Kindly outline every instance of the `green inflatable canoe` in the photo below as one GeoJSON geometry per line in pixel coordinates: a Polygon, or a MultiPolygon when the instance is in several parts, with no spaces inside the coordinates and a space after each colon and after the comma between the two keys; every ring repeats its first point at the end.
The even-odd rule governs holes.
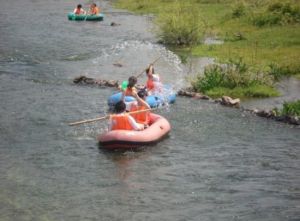
{"type": "Polygon", "coordinates": [[[97,15],[75,15],[74,13],[70,13],[68,14],[68,18],[69,20],[80,21],[103,21],[104,17],[105,16],[101,13],[97,15]]]}

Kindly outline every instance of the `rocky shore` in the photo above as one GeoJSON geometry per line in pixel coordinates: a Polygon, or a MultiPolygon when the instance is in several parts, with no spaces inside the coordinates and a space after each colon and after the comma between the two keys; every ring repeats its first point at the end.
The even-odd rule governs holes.
{"type": "MultiPolygon", "coordinates": [[[[246,109],[241,106],[241,103],[239,98],[234,99],[228,96],[222,96],[222,98],[214,99],[200,93],[196,92],[191,88],[185,88],[177,91],[177,95],[197,99],[210,100],[225,106],[237,108],[241,109],[242,111],[246,111],[256,115],[262,117],[294,125],[300,125],[300,117],[296,116],[277,116],[275,111],[271,110],[246,109]]],[[[89,85],[101,87],[109,87],[120,88],[119,82],[114,80],[110,80],[96,79],[84,76],[81,76],[74,78],[73,83],[81,85],[89,85]]],[[[137,85],[137,88],[143,88],[143,85],[137,85]]]]}

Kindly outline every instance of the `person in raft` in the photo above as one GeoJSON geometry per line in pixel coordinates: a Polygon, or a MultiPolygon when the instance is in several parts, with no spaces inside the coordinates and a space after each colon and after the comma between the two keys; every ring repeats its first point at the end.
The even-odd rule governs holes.
{"type": "Polygon", "coordinates": [[[147,78],[146,87],[147,91],[149,95],[154,94],[157,92],[161,92],[162,88],[162,83],[161,83],[159,75],[154,72],[153,64],[150,64],[148,68],[146,69],[146,73],[148,80],[147,78]]]}
{"type": "Polygon", "coordinates": [[[84,9],[82,9],[82,5],[80,4],[78,4],[76,8],[75,8],[73,13],[77,15],[83,14],[87,14],[86,13],[84,9]]]}
{"type": "Polygon", "coordinates": [[[96,4],[94,3],[92,3],[90,7],[89,14],[92,15],[97,15],[101,12],[100,11],[96,4]]]}
{"type": "Polygon", "coordinates": [[[135,119],[137,123],[145,125],[144,126],[144,128],[148,127],[150,122],[150,115],[149,117],[151,107],[149,105],[145,100],[147,96],[147,91],[145,90],[140,90],[138,93],[134,92],[133,91],[132,96],[136,98],[136,101],[129,102],[125,102],[126,104],[126,110],[132,112],[145,110],[149,109],[149,111],[145,111],[137,113],[130,113],[131,116],[135,119]]]}
{"type": "Polygon", "coordinates": [[[131,76],[130,78],[129,76],[127,87],[123,93],[123,97],[126,96],[133,96],[133,92],[134,93],[136,94],[137,92],[137,88],[136,90],[135,86],[137,82],[137,78],[135,76],[131,76]]]}
{"type": "Polygon", "coordinates": [[[145,125],[137,123],[134,118],[124,111],[126,111],[126,105],[124,101],[122,100],[115,104],[115,114],[114,114],[110,116],[109,125],[109,130],[143,130],[145,125]]]}

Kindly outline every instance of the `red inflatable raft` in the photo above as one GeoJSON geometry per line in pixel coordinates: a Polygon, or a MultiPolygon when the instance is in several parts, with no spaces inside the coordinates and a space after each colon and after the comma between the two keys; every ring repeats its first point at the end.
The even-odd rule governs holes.
{"type": "Polygon", "coordinates": [[[113,150],[114,149],[129,149],[136,148],[141,146],[153,144],[159,141],[166,136],[169,132],[171,128],[170,124],[166,119],[161,116],[156,114],[150,113],[150,126],[142,131],[117,130],[110,131],[106,133],[100,135],[96,138],[99,142],[100,146],[104,147],[104,148],[113,150]]]}

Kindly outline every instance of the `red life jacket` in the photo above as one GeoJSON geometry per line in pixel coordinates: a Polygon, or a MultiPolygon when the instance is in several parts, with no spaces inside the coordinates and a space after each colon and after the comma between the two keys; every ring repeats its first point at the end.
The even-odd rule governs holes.
{"type": "Polygon", "coordinates": [[[150,91],[153,89],[154,89],[154,84],[152,79],[148,78],[147,83],[146,81],[146,86],[149,92],[150,91]]]}

